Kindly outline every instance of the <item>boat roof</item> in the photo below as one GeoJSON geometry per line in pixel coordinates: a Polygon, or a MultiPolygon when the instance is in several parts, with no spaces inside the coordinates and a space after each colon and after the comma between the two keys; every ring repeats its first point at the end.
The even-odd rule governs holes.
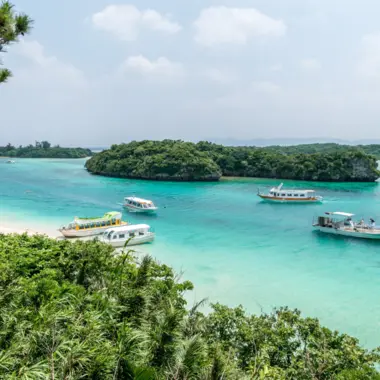
{"type": "Polygon", "coordinates": [[[315,190],[305,189],[285,189],[277,187],[275,187],[270,190],[271,191],[275,191],[292,192],[315,192],[315,190]]]}
{"type": "Polygon", "coordinates": [[[325,214],[330,215],[338,216],[347,217],[351,217],[355,215],[355,214],[343,212],[325,212],[325,214]]]}
{"type": "Polygon", "coordinates": [[[120,230],[128,232],[128,231],[132,231],[140,229],[150,229],[150,226],[146,224],[137,224],[135,225],[120,226],[114,227],[110,227],[107,231],[115,230],[118,231],[120,230]]]}
{"type": "Polygon", "coordinates": [[[75,217],[75,220],[89,221],[102,220],[107,219],[105,220],[116,218],[121,219],[122,215],[120,212],[115,211],[111,211],[104,214],[103,216],[99,217],[75,217]]]}
{"type": "Polygon", "coordinates": [[[140,198],[136,197],[126,197],[125,200],[129,200],[134,201],[140,203],[152,203],[152,201],[150,200],[140,198]]]}

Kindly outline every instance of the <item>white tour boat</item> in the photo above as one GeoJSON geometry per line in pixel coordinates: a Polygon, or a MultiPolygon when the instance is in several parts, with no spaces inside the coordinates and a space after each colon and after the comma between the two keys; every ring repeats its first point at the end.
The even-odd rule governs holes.
{"type": "Polygon", "coordinates": [[[376,226],[375,222],[372,218],[369,220],[369,224],[366,224],[363,219],[356,223],[353,220],[354,214],[342,212],[326,212],[322,215],[317,217],[317,221],[313,221],[313,228],[321,232],[337,235],[341,235],[349,237],[368,239],[380,239],[380,228],[376,226]]]}
{"type": "Polygon", "coordinates": [[[84,237],[97,235],[101,234],[106,230],[113,226],[120,226],[128,224],[122,221],[122,213],[118,212],[107,212],[101,217],[85,218],[81,218],[75,217],[73,222],[70,223],[66,226],[61,227],[59,230],[65,237],[73,238],[76,237],[84,237]]]}
{"type": "Polygon", "coordinates": [[[273,202],[281,202],[285,203],[289,202],[296,203],[317,203],[323,201],[323,197],[317,196],[314,190],[287,189],[283,189],[283,182],[277,187],[275,187],[270,190],[269,193],[265,194],[258,191],[258,196],[262,199],[266,201],[273,202]]]}
{"type": "Polygon", "coordinates": [[[111,228],[106,231],[102,235],[99,240],[102,242],[110,244],[116,248],[127,246],[137,245],[151,242],[155,239],[155,234],[150,230],[150,226],[146,224],[139,224],[135,225],[121,226],[115,228],[111,228]]]}
{"type": "Polygon", "coordinates": [[[151,200],[141,199],[143,198],[131,197],[126,197],[125,199],[124,197],[124,202],[123,206],[131,212],[144,213],[155,213],[158,209],[151,200]]]}

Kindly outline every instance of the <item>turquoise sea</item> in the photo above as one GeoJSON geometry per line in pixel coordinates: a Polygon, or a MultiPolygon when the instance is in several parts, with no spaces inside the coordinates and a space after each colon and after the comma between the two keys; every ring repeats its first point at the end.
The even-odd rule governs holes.
{"type": "Polygon", "coordinates": [[[183,272],[182,278],[191,280],[197,288],[189,297],[190,302],[206,297],[213,302],[218,301],[233,306],[241,304],[250,312],[269,312],[273,307],[286,306],[300,309],[305,315],[319,317],[323,324],[358,337],[365,346],[372,347],[380,344],[380,243],[318,234],[311,229],[312,217],[320,211],[343,211],[356,213],[359,217],[373,217],[380,223],[380,187],[377,183],[371,184],[348,183],[340,184],[284,181],[286,187],[314,187],[327,200],[323,205],[272,204],[262,203],[256,195],[258,188],[262,189],[277,185],[278,181],[259,179],[230,179],[215,183],[175,183],[117,179],[92,176],[84,169],[84,160],[57,160],[17,159],[16,165],[8,165],[0,158],[0,225],[17,223],[36,229],[45,227],[54,228],[71,221],[74,216],[96,216],[105,212],[119,209],[124,196],[134,195],[152,199],[160,208],[157,217],[124,213],[125,219],[133,223],[146,222],[156,230],[157,238],[153,244],[140,247],[159,260],[183,272]]]}

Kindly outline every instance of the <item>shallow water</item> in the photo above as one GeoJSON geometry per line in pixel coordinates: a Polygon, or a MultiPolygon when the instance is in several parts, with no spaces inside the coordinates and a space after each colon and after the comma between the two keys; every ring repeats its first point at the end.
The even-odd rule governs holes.
{"type": "Polygon", "coordinates": [[[358,217],[380,219],[380,188],[378,184],[339,184],[284,181],[286,187],[304,187],[316,189],[327,200],[323,205],[271,204],[261,202],[256,195],[258,188],[262,189],[277,185],[278,181],[258,179],[230,179],[215,183],[175,183],[117,179],[92,176],[83,168],[84,160],[59,160],[17,159],[16,165],[8,165],[0,158],[0,224],[6,224],[14,219],[35,229],[39,226],[57,227],[72,220],[74,216],[96,216],[112,210],[119,210],[124,196],[134,195],[152,199],[160,208],[157,217],[124,213],[125,219],[133,223],[146,222],[156,230],[157,238],[153,244],[140,247],[158,259],[184,272],[183,278],[192,280],[197,288],[189,299],[208,297],[210,301],[218,301],[234,306],[242,303],[249,312],[270,311],[273,307],[286,306],[300,309],[306,315],[318,317],[328,326],[358,337],[365,346],[372,347],[380,344],[380,243],[323,235],[311,230],[311,221],[317,213],[325,211],[343,211],[356,213],[358,217]]]}

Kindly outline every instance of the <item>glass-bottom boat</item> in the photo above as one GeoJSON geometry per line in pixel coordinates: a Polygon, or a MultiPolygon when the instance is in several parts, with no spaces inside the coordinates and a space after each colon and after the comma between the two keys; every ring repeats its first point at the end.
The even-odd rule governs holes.
{"type": "Polygon", "coordinates": [[[277,187],[275,187],[270,190],[269,193],[265,194],[258,191],[258,195],[262,200],[270,202],[291,203],[317,203],[323,201],[323,197],[317,196],[314,190],[287,189],[283,189],[283,182],[277,187]]]}
{"type": "Polygon", "coordinates": [[[155,237],[155,233],[151,231],[150,225],[145,224],[139,224],[135,225],[121,226],[109,229],[98,239],[102,242],[110,244],[116,248],[127,246],[137,245],[152,242],[155,237]]]}
{"type": "Polygon", "coordinates": [[[59,230],[62,234],[64,236],[68,238],[82,237],[93,236],[101,234],[106,230],[114,226],[125,226],[128,224],[122,221],[122,213],[118,212],[107,212],[101,217],[83,218],[75,217],[74,221],[65,226],[62,226],[59,230]]]}
{"type": "Polygon", "coordinates": [[[158,209],[151,200],[144,199],[135,197],[127,197],[124,199],[124,203],[123,205],[128,211],[138,213],[155,213],[158,209]]]}

